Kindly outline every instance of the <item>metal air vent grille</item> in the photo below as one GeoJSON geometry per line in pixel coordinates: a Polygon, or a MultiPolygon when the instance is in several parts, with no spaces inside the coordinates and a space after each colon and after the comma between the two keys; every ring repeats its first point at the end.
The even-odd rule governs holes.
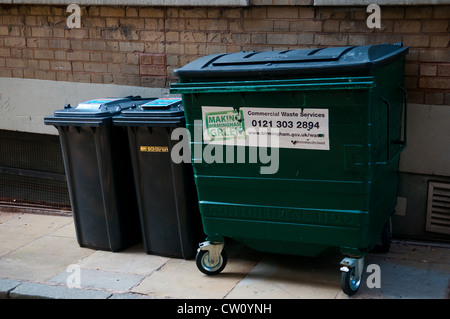
{"type": "Polygon", "coordinates": [[[429,182],[428,199],[427,215],[426,230],[431,232],[447,234],[450,234],[450,184],[434,182],[429,182]]]}

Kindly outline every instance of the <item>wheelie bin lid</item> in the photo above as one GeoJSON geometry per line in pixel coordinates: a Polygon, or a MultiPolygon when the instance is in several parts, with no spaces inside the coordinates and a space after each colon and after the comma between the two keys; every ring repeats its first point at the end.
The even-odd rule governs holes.
{"type": "Polygon", "coordinates": [[[233,77],[237,79],[247,76],[254,77],[270,76],[274,77],[297,76],[351,73],[366,73],[373,69],[381,67],[393,62],[408,53],[408,47],[403,47],[401,43],[395,44],[384,44],[361,46],[331,47],[311,49],[304,49],[277,51],[228,53],[209,55],[196,60],[178,69],[174,69],[174,74],[183,80],[207,78],[228,78],[233,77]]]}
{"type": "Polygon", "coordinates": [[[113,122],[115,125],[130,126],[182,126],[185,122],[184,111],[181,98],[175,97],[171,97],[169,98],[162,98],[147,102],[148,103],[141,104],[126,110],[123,110],[120,115],[113,117],[113,122]]]}
{"type": "Polygon", "coordinates": [[[99,98],[83,102],[74,107],[69,104],[65,105],[63,109],[56,110],[53,116],[44,117],[44,123],[48,125],[61,126],[99,126],[109,124],[113,116],[119,114],[122,110],[151,101],[157,98],[142,98],[139,96],[128,96],[119,98],[114,97],[108,98],[99,98]]]}

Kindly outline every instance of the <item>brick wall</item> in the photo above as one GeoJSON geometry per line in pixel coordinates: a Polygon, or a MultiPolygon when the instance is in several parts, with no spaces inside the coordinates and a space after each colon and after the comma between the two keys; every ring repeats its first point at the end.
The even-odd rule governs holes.
{"type": "Polygon", "coordinates": [[[311,47],[357,45],[402,42],[411,49],[407,58],[405,82],[412,103],[439,104],[450,104],[450,69],[449,28],[450,6],[402,7],[381,7],[381,29],[368,29],[366,25],[367,14],[364,7],[262,6],[242,8],[116,7],[82,7],[81,29],[67,29],[66,24],[67,14],[65,6],[34,6],[0,5],[0,77],[11,77],[95,83],[108,83],[152,87],[166,87],[177,79],[173,77],[173,70],[203,55],[244,50],[280,50],[311,47]]]}

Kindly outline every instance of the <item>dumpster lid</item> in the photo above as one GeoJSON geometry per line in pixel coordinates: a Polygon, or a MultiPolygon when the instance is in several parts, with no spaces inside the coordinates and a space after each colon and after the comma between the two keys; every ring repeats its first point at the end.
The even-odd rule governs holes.
{"type": "Polygon", "coordinates": [[[161,98],[122,111],[120,116],[117,116],[113,118],[114,123],[120,125],[137,125],[160,126],[166,125],[171,126],[178,124],[184,123],[184,110],[181,98],[161,98]]]}
{"type": "Polygon", "coordinates": [[[241,52],[236,55],[234,54],[230,54],[225,56],[211,63],[215,66],[227,65],[254,64],[281,63],[292,62],[323,61],[330,61],[337,60],[346,52],[352,49],[354,47],[331,47],[333,48],[310,49],[289,50],[274,52],[269,51],[265,52],[241,52]]]}
{"type": "Polygon", "coordinates": [[[209,55],[192,62],[179,69],[174,70],[174,74],[180,77],[211,77],[253,75],[280,75],[293,74],[302,75],[322,73],[366,71],[389,64],[407,53],[409,47],[402,47],[400,43],[395,45],[387,44],[360,46],[332,47],[326,48],[257,52],[245,52],[209,55]]]}

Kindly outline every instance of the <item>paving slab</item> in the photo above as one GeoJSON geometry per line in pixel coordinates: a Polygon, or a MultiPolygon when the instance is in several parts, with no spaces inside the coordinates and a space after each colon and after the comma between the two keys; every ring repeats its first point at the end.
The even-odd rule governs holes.
{"type": "Polygon", "coordinates": [[[158,271],[145,278],[140,284],[132,289],[132,292],[146,294],[155,298],[176,298],[185,299],[212,298],[212,299],[225,297],[227,294],[246,274],[242,271],[224,272],[216,276],[208,276],[201,273],[197,268],[194,261],[175,259],[171,259],[158,271]]]}
{"type": "Polygon", "coordinates": [[[17,217],[17,213],[9,212],[2,211],[0,207],[0,225],[9,219],[16,217],[17,217]]]}
{"type": "Polygon", "coordinates": [[[113,295],[108,298],[109,299],[155,299],[150,297],[149,296],[135,293],[134,293],[114,293],[113,295]]]}
{"type": "MultiPolygon", "coordinates": [[[[340,289],[340,278],[339,263],[343,256],[312,257],[292,256],[260,253],[234,241],[227,241],[225,247],[228,254],[228,264],[221,274],[214,276],[206,276],[198,270],[194,261],[146,254],[141,243],[118,253],[82,248],[77,243],[72,217],[7,213],[0,213],[0,298],[58,298],[81,299],[101,298],[120,299],[151,299],[155,298],[204,299],[278,299],[321,299],[349,299],[340,289]],[[80,271],[80,288],[69,288],[67,284],[68,276],[67,267],[78,267],[80,271]]],[[[370,287],[371,272],[365,267],[363,282],[359,291],[352,299],[380,299],[384,298],[401,299],[415,298],[426,299],[449,299],[450,267],[450,250],[448,246],[416,245],[393,243],[388,254],[369,254],[364,265],[378,265],[380,272],[380,287],[370,287]]]]}
{"type": "Polygon", "coordinates": [[[77,240],[75,226],[73,220],[67,224],[63,226],[58,227],[57,229],[50,233],[48,235],[60,237],[64,237],[71,238],[76,241],[77,240]]]}
{"type": "Polygon", "coordinates": [[[144,276],[140,275],[107,271],[94,269],[89,269],[79,268],[77,271],[78,281],[73,280],[73,276],[75,273],[73,269],[69,269],[69,271],[65,271],[50,279],[48,283],[65,285],[68,281],[70,286],[79,283],[80,288],[91,288],[104,289],[119,292],[126,292],[141,281],[143,280],[144,276]]]}
{"type": "Polygon", "coordinates": [[[50,236],[45,236],[35,240],[24,246],[0,258],[0,275],[4,278],[44,282],[64,271],[69,265],[73,264],[93,253],[95,251],[85,248],[81,248],[75,240],[71,238],[50,236]]]}
{"type": "Polygon", "coordinates": [[[9,292],[21,284],[22,284],[22,282],[6,279],[1,279],[0,277],[0,299],[7,299],[9,296],[9,292]]]}
{"type": "Polygon", "coordinates": [[[450,275],[441,272],[433,271],[429,265],[419,265],[408,262],[392,262],[381,260],[376,263],[380,266],[381,272],[381,284],[379,289],[369,289],[367,284],[362,286],[359,292],[354,298],[361,299],[369,297],[375,298],[404,299],[441,299],[446,298],[447,283],[450,278],[450,275]]]}
{"type": "Polygon", "coordinates": [[[162,268],[148,276],[138,285],[130,291],[145,294],[155,298],[204,299],[211,299],[224,298],[247,273],[257,264],[260,259],[259,254],[237,243],[230,243],[227,248],[228,253],[228,263],[225,269],[219,275],[211,276],[206,275],[200,272],[197,267],[194,260],[170,259],[162,268]]]}
{"type": "Polygon", "coordinates": [[[371,264],[378,265],[380,270],[380,288],[369,288],[367,281],[373,272],[366,272],[364,282],[358,292],[353,298],[358,299],[374,298],[405,299],[443,299],[447,298],[447,291],[450,280],[450,249],[420,245],[391,244],[391,251],[387,254],[369,254],[365,261],[366,267],[371,264]]]}
{"type": "Polygon", "coordinates": [[[72,217],[62,216],[51,216],[32,214],[23,214],[15,213],[13,217],[9,216],[4,222],[0,223],[0,256],[4,255],[21,247],[36,239],[53,232],[58,229],[73,222],[72,217]]]}
{"type": "Polygon", "coordinates": [[[257,299],[325,299],[335,298],[338,294],[340,290],[340,274],[338,264],[340,260],[339,257],[308,257],[267,254],[264,259],[241,280],[227,296],[227,298],[238,299],[244,299],[248,298],[257,299]]]}
{"type": "Polygon", "coordinates": [[[106,251],[95,251],[94,253],[77,263],[80,267],[90,269],[101,269],[106,271],[121,272],[144,275],[148,275],[154,271],[162,267],[170,258],[163,257],[155,255],[149,255],[145,253],[142,243],[117,253],[113,253],[106,251]]]}
{"type": "Polygon", "coordinates": [[[27,282],[20,285],[14,289],[10,293],[10,298],[13,299],[105,299],[109,298],[112,294],[111,292],[96,290],[79,289],[75,288],[69,288],[65,286],[48,285],[48,284],[29,282],[27,282]]]}

